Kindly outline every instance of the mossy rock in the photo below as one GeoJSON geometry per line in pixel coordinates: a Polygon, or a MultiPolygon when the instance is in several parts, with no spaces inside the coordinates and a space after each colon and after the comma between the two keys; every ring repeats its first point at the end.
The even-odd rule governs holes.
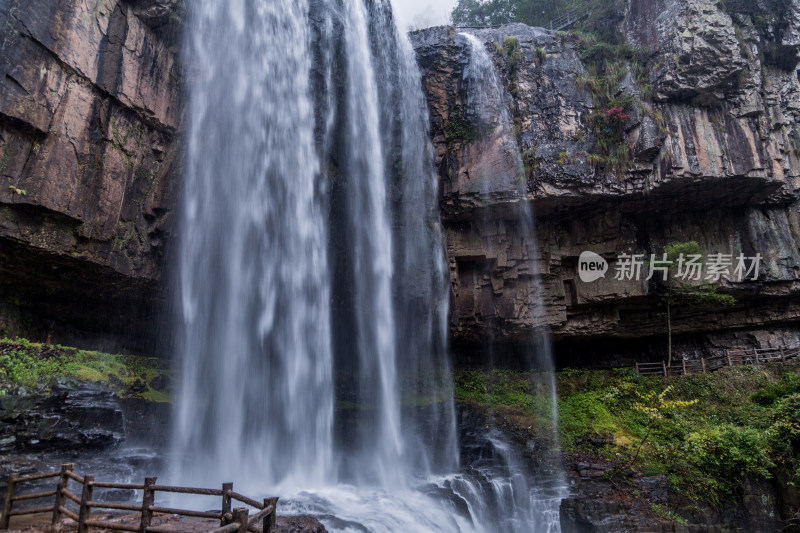
{"type": "Polygon", "coordinates": [[[69,347],[38,344],[22,339],[0,339],[0,391],[19,392],[23,389],[46,389],[65,379],[74,379],[81,382],[106,383],[118,396],[139,398],[151,401],[165,402],[170,400],[169,391],[171,381],[170,368],[166,361],[157,358],[114,354],[76,349],[69,347]]]}

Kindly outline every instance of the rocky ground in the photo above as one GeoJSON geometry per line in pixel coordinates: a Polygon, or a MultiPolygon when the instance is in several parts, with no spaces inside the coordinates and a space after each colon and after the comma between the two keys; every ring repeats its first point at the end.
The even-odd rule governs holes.
{"type": "MultiPolygon", "coordinates": [[[[24,475],[54,471],[63,463],[75,463],[76,473],[94,473],[99,481],[140,482],[144,476],[165,470],[163,449],[169,436],[169,397],[172,382],[170,368],[160,359],[101,353],[65,347],[31,343],[24,339],[1,339],[0,344],[0,487],[4,492],[9,473],[24,475]]],[[[292,533],[322,533],[326,529],[311,517],[278,517],[276,532],[292,533]]],[[[212,522],[158,514],[154,524],[186,531],[207,531],[215,527],[212,522]]],[[[16,517],[10,526],[23,531],[49,531],[49,516],[16,517]]],[[[136,523],[135,517],[116,515],[98,515],[125,524],[136,523]]],[[[52,490],[52,479],[33,484],[28,490],[52,490]]],[[[75,531],[75,523],[66,519],[58,530],[75,531]]]]}
{"type": "MultiPolygon", "coordinates": [[[[198,519],[155,513],[151,524],[155,527],[164,527],[187,533],[201,533],[210,531],[219,526],[219,522],[210,520],[198,519]]],[[[50,533],[57,532],[72,533],[77,530],[77,526],[73,520],[62,521],[55,529],[50,526],[49,515],[32,515],[24,519],[13,520],[8,531],[17,531],[29,533],[50,533]]],[[[324,526],[312,517],[282,517],[278,516],[272,533],[326,533],[324,526]]],[[[116,524],[132,526],[138,525],[138,517],[133,515],[96,514],[91,516],[92,520],[101,520],[116,524]]],[[[92,531],[110,532],[116,530],[99,528],[93,528],[92,531]]],[[[262,531],[261,523],[254,526],[257,531],[262,531]]]]}
{"type": "Polygon", "coordinates": [[[31,343],[26,340],[0,340],[0,452],[11,458],[16,453],[34,454],[38,452],[65,453],[90,451],[98,452],[115,448],[124,441],[135,442],[137,435],[157,437],[156,441],[163,442],[167,434],[169,392],[171,387],[170,369],[159,359],[109,354],[64,347],[31,343]]]}

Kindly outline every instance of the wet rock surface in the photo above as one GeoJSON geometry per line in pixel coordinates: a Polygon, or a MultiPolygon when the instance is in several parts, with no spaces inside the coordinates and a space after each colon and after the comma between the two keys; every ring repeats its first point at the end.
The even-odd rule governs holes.
{"type": "Polygon", "coordinates": [[[61,377],[53,386],[28,388],[8,384],[0,398],[0,478],[4,479],[11,472],[22,474],[55,470],[63,463],[75,463],[81,472],[95,472],[113,479],[138,478],[149,472],[162,471],[157,452],[166,448],[169,436],[170,404],[166,402],[153,402],[133,397],[122,398],[105,384],[80,381],[61,377]]]}
{"type": "Polygon", "coordinates": [[[621,472],[596,459],[594,463],[585,462],[588,458],[567,457],[570,496],[562,501],[560,511],[562,531],[569,533],[628,531],[666,532],[671,531],[689,532],[712,531],[778,531],[785,528],[793,509],[791,498],[792,488],[770,480],[744,480],[743,490],[734,503],[726,503],[716,507],[700,501],[689,501],[669,491],[667,479],[663,476],[647,476],[637,471],[629,469],[621,472]]]}
{"type": "Polygon", "coordinates": [[[323,525],[315,518],[306,516],[290,517],[285,517],[279,516],[277,518],[275,531],[282,533],[324,533],[327,531],[323,525]]]}
{"type": "Polygon", "coordinates": [[[65,384],[53,388],[49,393],[15,394],[0,397],[0,449],[3,453],[16,452],[30,452],[99,451],[117,446],[124,440],[125,432],[123,413],[114,393],[102,387],[84,385],[70,387],[65,384]]]}

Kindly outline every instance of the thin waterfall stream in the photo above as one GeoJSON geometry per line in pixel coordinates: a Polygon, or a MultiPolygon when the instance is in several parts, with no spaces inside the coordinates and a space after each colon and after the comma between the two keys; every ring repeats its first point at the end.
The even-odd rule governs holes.
{"type": "MultiPolygon", "coordinates": [[[[487,142],[501,145],[504,153],[520,178],[514,182],[516,200],[502,217],[517,227],[523,249],[527,250],[527,270],[533,278],[534,303],[530,319],[535,329],[528,350],[528,366],[534,370],[531,387],[535,394],[546,398],[544,427],[538,429],[540,440],[547,444],[536,452],[547,468],[538,473],[535,486],[530,487],[531,505],[523,520],[532,532],[560,532],[559,515],[560,501],[569,494],[560,466],[558,428],[558,409],[552,349],[548,329],[538,322],[544,315],[543,303],[537,278],[541,273],[537,261],[540,255],[533,211],[527,196],[527,185],[524,178],[524,167],[509,116],[509,95],[501,82],[496,68],[484,44],[478,36],[464,32],[458,35],[466,40],[470,53],[469,63],[464,73],[465,93],[476,97],[467,103],[469,118],[489,133],[487,142]]],[[[484,209],[484,226],[494,223],[484,209]]],[[[505,37],[496,34],[492,42],[502,42],[505,37]]],[[[491,353],[493,349],[490,341],[486,351],[491,353]]],[[[488,195],[489,190],[483,190],[481,194],[488,195]]]]}
{"type": "MultiPolygon", "coordinates": [[[[172,481],[202,487],[232,480],[244,493],[281,496],[280,513],[314,515],[331,531],[558,532],[558,502],[562,494],[558,475],[532,478],[519,451],[496,429],[459,435],[447,349],[448,274],[444,254],[426,104],[412,47],[394,23],[389,0],[229,0],[198,0],[193,5],[185,46],[189,64],[198,66],[188,87],[190,106],[187,166],[181,211],[178,285],[180,318],[177,322],[179,383],[174,420],[172,481]]],[[[474,45],[472,74],[490,84],[493,70],[474,45]]],[[[546,339],[535,341],[537,358],[550,364],[547,390],[553,399],[552,363],[546,339]]],[[[521,206],[520,221],[535,242],[531,212],[521,206]]],[[[500,85],[482,87],[480,93],[496,99],[500,85]]]]}

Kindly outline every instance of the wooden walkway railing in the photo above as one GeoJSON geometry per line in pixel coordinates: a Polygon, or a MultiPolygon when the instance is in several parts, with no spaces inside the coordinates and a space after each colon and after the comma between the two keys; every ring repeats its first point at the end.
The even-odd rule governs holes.
{"type": "Polygon", "coordinates": [[[52,512],[51,524],[55,526],[65,516],[77,522],[77,533],[87,533],[90,527],[145,533],[174,533],[179,530],[151,526],[154,513],[162,513],[190,517],[220,520],[219,527],[207,530],[211,533],[239,532],[270,533],[275,525],[277,498],[269,498],[259,502],[233,491],[233,483],[223,483],[221,489],[206,489],[157,485],[155,476],[146,478],[143,484],[112,483],[95,481],[93,473],[80,477],[73,472],[74,464],[64,464],[58,472],[24,476],[10,475],[0,522],[0,529],[8,530],[11,517],[52,512]],[[216,496],[221,497],[221,509],[217,511],[197,511],[155,506],[155,492],[216,496]],[[142,504],[106,502],[93,499],[93,489],[143,490],[142,504]],[[94,519],[89,515],[92,509],[131,511],[139,515],[139,525],[131,525],[94,519]],[[17,494],[22,484],[50,478],[58,478],[55,490],[17,494]],[[54,497],[53,504],[28,508],[14,509],[16,502],[54,497]],[[247,507],[231,509],[234,500],[257,509],[256,515],[250,516],[247,507]],[[81,486],[80,497],[69,489],[70,480],[81,486]],[[66,507],[69,500],[79,506],[77,512],[66,507]],[[260,523],[261,529],[255,527],[260,523]]]}
{"type": "Polygon", "coordinates": [[[664,376],[683,375],[701,372],[712,372],[727,366],[744,365],[757,365],[765,363],[786,361],[798,357],[800,353],[800,346],[790,348],[775,348],[744,350],[746,349],[726,350],[726,354],[707,358],[703,358],[691,360],[683,360],[671,366],[667,366],[666,362],[646,363],[636,363],[636,371],[643,375],[660,375],[664,376]]]}

